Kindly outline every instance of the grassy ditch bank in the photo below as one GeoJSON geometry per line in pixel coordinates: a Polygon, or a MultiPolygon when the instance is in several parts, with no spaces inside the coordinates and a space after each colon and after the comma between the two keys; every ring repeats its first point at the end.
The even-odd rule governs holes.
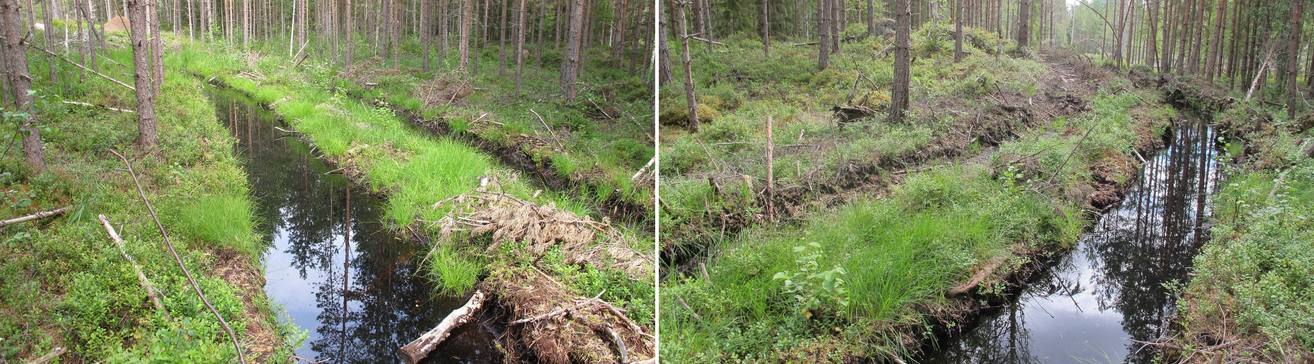
{"type": "Polygon", "coordinates": [[[1308,274],[1314,270],[1314,204],[1314,139],[1307,115],[1295,120],[1287,118],[1285,110],[1240,100],[1216,115],[1217,128],[1222,131],[1228,165],[1226,181],[1214,197],[1212,237],[1195,260],[1193,277],[1182,290],[1175,332],[1160,345],[1166,360],[1186,362],[1233,362],[1237,361],[1294,362],[1314,360],[1314,324],[1309,319],[1314,313],[1314,279],[1308,274]]]}
{"type": "MultiPolygon", "coordinates": [[[[555,64],[555,51],[547,50],[549,60],[542,64],[529,62],[525,66],[521,94],[515,94],[514,78],[489,71],[476,73],[471,80],[442,69],[453,69],[458,60],[455,54],[437,59],[434,72],[414,72],[382,65],[376,58],[359,62],[333,79],[334,87],[405,116],[407,120],[436,134],[461,138],[557,190],[569,190],[598,206],[601,212],[618,220],[648,226],[652,209],[652,174],[640,172],[654,155],[652,145],[652,86],[643,80],[642,74],[614,68],[600,48],[587,56],[581,94],[574,103],[561,100],[557,70],[546,64],[555,64]]],[[[420,69],[420,55],[410,55],[399,61],[409,69],[420,69]]],[[[491,65],[496,61],[496,52],[478,55],[491,65]]]]}
{"type": "MultiPolygon", "coordinates": [[[[0,156],[0,216],[17,216],[67,206],[72,207],[62,216],[0,228],[0,361],[23,361],[37,358],[60,346],[68,350],[61,360],[91,362],[234,362],[237,354],[216,319],[195,294],[164,245],[123,164],[109,150],[125,153],[140,176],[146,194],[155,206],[185,265],[193,272],[206,295],[238,335],[247,360],[280,363],[290,356],[284,340],[297,335],[276,324],[275,315],[264,295],[260,256],[265,247],[256,232],[247,180],[233,151],[235,141],[216,119],[214,108],[204,93],[202,81],[168,70],[156,106],[160,148],[148,154],[135,150],[136,114],[62,102],[73,101],[128,110],[136,108],[133,91],[88,74],[81,82],[68,82],[79,77],[78,70],[61,63],[58,72],[64,81],[56,85],[39,76],[35,86],[36,110],[46,147],[47,173],[32,174],[17,151],[0,156]],[[96,216],[104,214],[125,241],[125,252],[133,257],[158,291],[165,310],[154,309],[131,266],[111,242],[96,216]]],[[[131,69],[103,62],[101,71],[121,80],[132,80],[131,69]]],[[[131,50],[112,47],[102,54],[122,64],[131,64],[131,50]]],[[[32,75],[47,75],[47,62],[32,62],[32,75]]]]}
{"type": "Polygon", "coordinates": [[[485,290],[505,313],[506,322],[535,318],[509,327],[501,348],[510,356],[552,361],[563,356],[600,359],[615,355],[611,348],[624,347],[631,359],[653,356],[650,329],[655,321],[653,267],[644,233],[590,219],[584,204],[554,192],[537,190],[475,148],[446,137],[433,137],[412,128],[386,108],[372,106],[347,96],[328,92],[334,69],[311,62],[295,67],[281,57],[248,55],[241,59],[214,51],[187,47],[179,52],[187,71],[246,94],[275,113],[312,145],[322,159],[338,166],[351,179],[387,199],[386,217],[397,233],[431,238],[432,250],[428,257],[431,275],[439,289],[455,293],[485,290]],[[612,305],[589,304],[577,316],[545,315],[555,309],[577,305],[590,296],[612,305]],[[609,327],[626,345],[620,345],[589,327],[609,327]]]}
{"type": "Polygon", "coordinates": [[[1135,177],[1140,163],[1135,155],[1158,148],[1176,111],[1165,104],[1157,90],[1136,88],[1123,78],[1105,80],[1105,86],[1089,100],[1090,111],[1071,117],[1057,117],[976,158],[915,171],[884,195],[859,197],[836,207],[806,212],[802,224],[751,228],[715,248],[705,266],[687,275],[667,277],[662,292],[663,358],[680,362],[714,362],[727,360],[840,362],[863,358],[913,358],[924,343],[935,340],[936,331],[963,326],[980,308],[982,301],[1005,294],[1021,277],[1035,270],[1035,262],[1070,248],[1098,210],[1119,200],[1122,187],[1135,177]]]}

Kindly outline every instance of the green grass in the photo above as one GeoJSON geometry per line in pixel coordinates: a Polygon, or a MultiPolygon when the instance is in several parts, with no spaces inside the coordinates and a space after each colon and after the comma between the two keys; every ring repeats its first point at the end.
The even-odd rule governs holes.
{"type": "MultiPolygon", "coordinates": [[[[264,249],[253,228],[248,182],[233,153],[235,141],[218,121],[200,82],[169,69],[157,105],[160,148],[157,154],[143,156],[132,144],[137,135],[135,115],[59,103],[60,98],[128,109],[136,108],[132,92],[94,76],[78,82],[76,69],[60,64],[61,85],[52,85],[46,78],[46,62],[31,62],[38,100],[36,112],[46,145],[47,174],[34,175],[27,170],[17,149],[0,157],[0,216],[16,216],[68,205],[74,208],[64,216],[4,228],[0,233],[0,353],[0,361],[24,361],[45,354],[55,346],[64,346],[84,361],[127,362],[232,362],[236,354],[211,313],[201,304],[168,253],[121,162],[108,152],[112,148],[127,154],[187,266],[194,272],[206,295],[245,342],[252,327],[258,324],[284,333],[290,329],[278,327],[258,285],[248,292],[210,273],[217,254],[231,250],[240,263],[259,270],[258,254],[264,249]],[[105,214],[124,238],[127,252],[140,262],[147,276],[161,293],[169,317],[150,306],[131,267],[110,242],[95,216],[105,214]],[[250,294],[259,316],[245,317],[242,294],[250,294]]],[[[130,65],[130,50],[111,47],[106,53],[118,62],[130,65]]],[[[102,70],[120,79],[131,80],[128,70],[102,63],[102,70]]],[[[276,351],[269,360],[281,361],[288,353],[276,351]]],[[[7,145],[13,136],[7,134],[0,142],[7,145]]]]}

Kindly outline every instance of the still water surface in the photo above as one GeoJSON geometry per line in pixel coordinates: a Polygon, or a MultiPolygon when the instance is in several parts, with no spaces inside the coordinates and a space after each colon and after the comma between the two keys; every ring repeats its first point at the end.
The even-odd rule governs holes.
{"type": "MultiPolygon", "coordinates": [[[[310,147],[282,129],[277,118],[248,99],[227,90],[212,91],[219,118],[239,141],[237,153],[249,178],[256,205],[257,227],[269,245],[264,257],[267,298],[287,309],[285,319],[308,333],[308,338],[294,351],[301,362],[352,363],[398,363],[397,349],[437,324],[447,313],[463,304],[466,298],[435,295],[420,265],[425,253],[420,245],[400,239],[383,225],[385,202],[352,185],[347,179],[312,155],[310,147]]],[[[488,332],[477,325],[467,325],[429,356],[430,362],[485,363],[500,362],[488,332]]]]}
{"type": "Polygon", "coordinates": [[[1180,121],[1167,148],[1149,161],[1121,203],[1101,217],[1091,231],[1082,236],[1073,252],[1060,260],[1057,266],[1029,285],[1015,300],[980,318],[972,329],[953,338],[937,353],[929,358],[931,363],[1150,363],[1155,353],[1136,342],[1156,340],[1168,329],[1168,320],[1175,309],[1175,295],[1167,286],[1184,282],[1196,252],[1208,238],[1206,222],[1211,212],[1209,199],[1219,175],[1213,129],[1203,120],[1180,121]]]}

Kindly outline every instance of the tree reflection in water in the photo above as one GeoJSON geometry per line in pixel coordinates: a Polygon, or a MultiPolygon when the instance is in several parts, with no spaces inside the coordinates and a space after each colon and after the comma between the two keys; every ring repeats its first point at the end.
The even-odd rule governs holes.
{"type": "MultiPolygon", "coordinates": [[[[345,363],[398,362],[397,349],[433,326],[449,312],[464,303],[464,297],[435,296],[419,265],[423,247],[399,239],[382,224],[384,203],[379,199],[352,189],[347,180],[313,156],[308,146],[277,127],[276,117],[242,97],[223,90],[216,90],[214,98],[219,116],[238,140],[238,153],[253,189],[259,232],[272,244],[265,257],[266,293],[272,301],[286,307],[289,320],[309,332],[309,339],[296,350],[298,356],[306,360],[345,363]]],[[[475,327],[464,329],[431,354],[432,361],[478,363],[499,361],[488,333],[475,327]]]]}
{"type": "Polygon", "coordinates": [[[1210,213],[1209,196],[1219,176],[1213,130],[1204,120],[1180,121],[1167,148],[1149,162],[1120,205],[1103,215],[1090,232],[1082,236],[1075,251],[1063,258],[1052,271],[1033,282],[1013,301],[979,319],[976,327],[955,337],[929,359],[937,363],[1149,363],[1154,354],[1137,342],[1157,339],[1167,328],[1167,320],[1175,308],[1173,292],[1168,287],[1185,279],[1195,254],[1208,235],[1204,224],[1210,213]]]}

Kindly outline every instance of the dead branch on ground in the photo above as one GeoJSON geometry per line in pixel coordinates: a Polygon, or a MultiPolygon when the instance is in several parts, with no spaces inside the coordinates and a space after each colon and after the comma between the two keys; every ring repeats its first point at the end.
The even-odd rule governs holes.
{"type": "Polygon", "coordinates": [[[410,364],[418,363],[426,357],[434,349],[450,336],[455,329],[472,321],[489,297],[483,290],[476,290],[467,303],[449,314],[435,327],[404,346],[400,350],[402,358],[410,364]]]}
{"type": "Polygon", "coordinates": [[[140,265],[132,256],[127,253],[124,242],[113,227],[106,216],[102,214],[97,216],[104,228],[122,257],[126,260],[133,269],[139,281],[146,293],[148,297],[157,310],[169,317],[169,313],[165,308],[159,298],[153,285],[145,275],[140,265]]]}
{"type": "Polygon", "coordinates": [[[208,299],[176,251],[167,231],[159,219],[155,209],[146,196],[137,176],[129,161],[120,153],[111,148],[110,152],[120,159],[126,166],[141,199],[159,230],[168,250],[178,266],[183,272],[186,279],[197,295],[216,318],[229,337],[235,349],[240,363],[246,364],[246,360],[236,335],[227,322],[208,299]]]}
{"type": "Polygon", "coordinates": [[[66,212],[72,207],[70,205],[65,207],[47,211],[43,211],[28,215],[11,219],[0,221],[0,227],[44,218],[60,215],[66,212]]]}

